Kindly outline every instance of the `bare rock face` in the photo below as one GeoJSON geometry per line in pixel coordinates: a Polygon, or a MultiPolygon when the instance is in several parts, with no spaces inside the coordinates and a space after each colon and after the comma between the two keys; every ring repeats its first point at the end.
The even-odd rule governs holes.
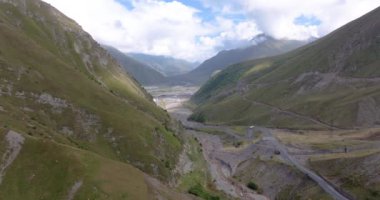
{"type": "Polygon", "coordinates": [[[73,200],[75,196],[75,195],[80,188],[82,186],[83,182],[84,181],[80,180],[76,182],[75,182],[71,189],[70,190],[67,197],[67,200],[73,200]]]}
{"type": "Polygon", "coordinates": [[[0,184],[2,183],[3,179],[4,175],[5,177],[6,170],[13,162],[17,157],[21,150],[24,142],[24,137],[20,134],[14,131],[11,130],[6,134],[5,139],[7,143],[8,143],[6,149],[5,153],[3,154],[2,159],[0,165],[0,184]]]}
{"type": "Polygon", "coordinates": [[[67,108],[68,106],[68,102],[67,104],[66,100],[54,97],[51,95],[47,93],[42,93],[38,98],[37,102],[43,104],[47,104],[51,106],[55,109],[60,109],[67,108]]]}

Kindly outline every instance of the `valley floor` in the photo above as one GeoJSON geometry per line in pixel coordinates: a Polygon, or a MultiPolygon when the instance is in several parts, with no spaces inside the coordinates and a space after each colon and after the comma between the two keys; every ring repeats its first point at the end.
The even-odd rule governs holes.
{"type": "Polygon", "coordinates": [[[196,140],[200,146],[203,158],[207,163],[212,185],[211,187],[226,194],[226,198],[249,199],[372,199],[379,197],[379,167],[375,165],[364,165],[359,162],[363,159],[367,161],[369,156],[379,160],[380,144],[380,129],[360,130],[342,130],[312,132],[303,130],[295,131],[272,129],[261,127],[256,127],[208,125],[188,121],[187,119],[191,112],[184,104],[196,88],[154,88],[153,96],[160,106],[168,110],[172,116],[182,122],[186,129],[185,133],[196,140]],[[353,161],[352,165],[348,166],[352,171],[339,169],[340,163],[353,161]],[[252,190],[247,187],[248,183],[258,186],[252,190]],[[371,171],[376,172],[371,176],[367,174],[371,171]],[[331,165],[324,165],[325,161],[331,165]],[[372,169],[363,169],[367,167],[372,169]]]}

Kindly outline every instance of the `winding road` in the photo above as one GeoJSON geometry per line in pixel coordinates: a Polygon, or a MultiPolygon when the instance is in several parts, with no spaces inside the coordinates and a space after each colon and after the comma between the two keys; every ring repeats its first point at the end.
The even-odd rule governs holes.
{"type": "Polygon", "coordinates": [[[290,155],[287,150],[285,146],[278,141],[272,134],[269,129],[265,128],[258,128],[264,135],[263,139],[269,141],[279,152],[280,150],[280,155],[287,161],[293,165],[300,171],[316,182],[324,191],[331,195],[334,199],[339,200],[349,200],[349,199],[333,187],[331,184],[311,170],[300,164],[297,159],[290,155]]]}
{"type": "MultiPolygon", "coordinates": [[[[252,130],[248,129],[246,136],[237,135],[233,130],[226,126],[219,126],[209,125],[188,121],[187,117],[191,112],[188,110],[181,108],[183,113],[172,113],[176,118],[180,120],[189,133],[197,137],[199,141],[202,145],[204,157],[209,164],[210,171],[215,183],[218,188],[231,196],[246,200],[259,199],[268,199],[266,196],[258,195],[253,192],[244,185],[235,181],[230,178],[234,173],[239,163],[243,162],[251,157],[253,152],[259,148],[258,144],[251,144],[245,148],[237,152],[227,152],[223,150],[223,145],[221,141],[220,136],[208,134],[200,131],[206,129],[225,133],[227,135],[232,136],[238,139],[250,141],[252,140],[252,130]]],[[[327,193],[336,200],[350,200],[346,196],[336,189],[332,184],[311,170],[302,165],[297,159],[290,155],[285,146],[274,137],[270,129],[262,127],[254,127],[255,131],[259,131],[263,134],[262,140],[266,142],[265,148],[274,149],[280,151],[280,155],[284,161],[293,166],[306,175],[316,183],[327,193]]]]}
{"type": "MultiPolygon", "coordinates": [[[[192,112],[181,104],[185,101],[181,101],[175,102],[164,108],[168,110],[171,115],[182,123],[186,130],[185,133],[193,136],[197,138],[202,147],[204,157],[208,164],[209,170],[216,188],[233,197],[244,200],[270,200],[266,196],[258,194],[248,188],[242,183],[236,181],[232,177],[240,163],[252,158],[253,153],[259,151],[263,154],[273,154],[274,149],[280,152],[280,158],[285,162],[293,166],[301,172],[306,175],[316,183],[327,193],[333,198],[337,200],[350,200],[325,179],[303,165],[289,153],[284,145],[274,137],[270,129],[262,127],[256,127],[247,130],[247,134],[244,136],[238,134],[228,126],[220,126],[210,125],[193,122],[186,120],[192,112]],[[243,148],[237,149],[233,151],[226,150],[223,146],[221,134],[232,137],[239,141],[247,141],[248,145],[243,148]],[[261,140],[256,143],[252,143],[253,135],[253,131],[260,131],[262,134],[261,140]],[[215,132],[222,133],[216,135],[205,132],[215,132]]],[[[250,100],[243,94],[243,99],[254,104],[268,107],[277,112],[286,114],[313,122],[316,124],[333,129],[339,129],[339,128],[313,118],[286,110],[264,103],[250,100]]],[[[160,98],[165,98],[168,96],[163,96],[160,98]]],[[[168,98],[172,99],[170,94],[168,98]]]]}
{"type": "MultiPolygon", "coordinates": [[[[188,121],[187,118],[191,113],[189,109],[179,108],[170,111],[171,115],[177,119],[180,120],[186,129],[185,133],[193,136],[197,138],[202,147],[203,155],[208,164],[209,171],[211,175],[216,188],[233,197],[244,200],[269,200],[269,198],[263,195],[258,194],[254,191],[248,188],[243,184],[236,181],[231,177],[234,173],[236,166],[243,160],[238,160],[243,156],[238,156],[240,152],[233,153],[225,152],[223,149],[223,144],[219,136],[206,133],[201,131],[203,129],[218,131],[232,136],[241,137],[234,134],[232,130],[227,127],[214,126],[188,121]]],[[[248,153],[248,155],[252,155],[252,153],[248,153]]]]}

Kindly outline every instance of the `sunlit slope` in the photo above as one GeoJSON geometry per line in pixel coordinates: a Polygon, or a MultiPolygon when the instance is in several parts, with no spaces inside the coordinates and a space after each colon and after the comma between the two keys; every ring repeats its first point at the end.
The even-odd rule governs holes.
{"type": "MultiPolygon", "coordinates": [[[[150,174],[163,180],[167,180],[177,160],[177,155],[181,148],[181,144],[175,136],[176,131],[167,113],[155,105],[146,91],[117,64],[106,51],[75,23],[47,4],[37,0],[0,0],[0,125],[5,130],[16,130],[22,134],[27,134],[37,139],[45,140],[95,153],[108,159],[129,163],[150,174]]],[[[36,143],[35,148],[40,148],[36,143]]]]}
{"type": "Polygon", "coordinates": [[[217,73],[226,68],[230,65],[250,60],[255,59],[277,55],[293,50],[307,43],[306,41],[286,40],[279,40],[263,34],[261,34],[252,39],[254,44],[247,47],[222,51],[216,55],[205,61],[195,69],[185,74],[173,77],[171,77],[171,80],[178,83],[185,83],[190,84],[201,85],[205,83],[209,78],[213,76],[217,73]],[[253,41],[257,40],[256,42],[253,41]]]}
{"type": "Polygon", "coordinates": [[[192,101],[199,106],[192,119],[205,120],[209,122],[240,124],[258,124],[270,126],[301,128],[342,128],[380,125],[380,7],[371,12],[352,22],[342,27],[330,34],[308,45],[288,53],[279,56],[250,61],[230,66],[209,81],[193,96],[192,101]]]}
{"type": "MultiPolygon", "coordinates": [[[[9,166],[1,169],[2,182],[0,182],[0,195],[1,199],[23,200],[24,199],[53,199],[57,200],[78,199],[123,199],[146,200],[161,198],[176,200],[177,199],[189,199],[189,197],[172,191],[165,186],[129,164],[107,158],[83,149],[32,136],[19,135],[19,133],[10,131],[11,132],[0,133],[0,152],[3,156],[5,151],[11,154],[15,153],[14,147],[18,145],[19,150],[14,159],[9,166]],[[8,143],[10,133],[18,139],[13,138],[13,144],[8,143]]],[[[7,162],[10,156],[5,156],[2,161],[7,162]]],[[[3,162],[0,166],[3,167],[3,162]]]]}

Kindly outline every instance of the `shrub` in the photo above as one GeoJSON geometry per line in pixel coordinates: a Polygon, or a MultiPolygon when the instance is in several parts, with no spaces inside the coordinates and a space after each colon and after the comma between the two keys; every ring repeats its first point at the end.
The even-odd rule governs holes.
{"type": "Polygon", "coordinates": [[[195,121],[197,122],[204,123],[206,120],[205,116],[203,115],[205,114],[199,113],[195,113],[197,114],[192,114],[188,119],[191,121],[195,121]]]}
{"type": "Polygon", "coordinates": [[[247,184],[247,187],[253,190],[257,191],[258,189],[258,188],[257,184],[251,181],[247,184]]]}
{"type": "Polygon", "coordinates": [[[171,168],[170,162],[167,160],[165,162],[165,167],[169,169],[171,168]]]}
{"type": "Polygon", "coordinates": [[[233,144],[234,147],[236,148],[240,147],[243,143],[242,141],[234,141],[233,144]]]}

